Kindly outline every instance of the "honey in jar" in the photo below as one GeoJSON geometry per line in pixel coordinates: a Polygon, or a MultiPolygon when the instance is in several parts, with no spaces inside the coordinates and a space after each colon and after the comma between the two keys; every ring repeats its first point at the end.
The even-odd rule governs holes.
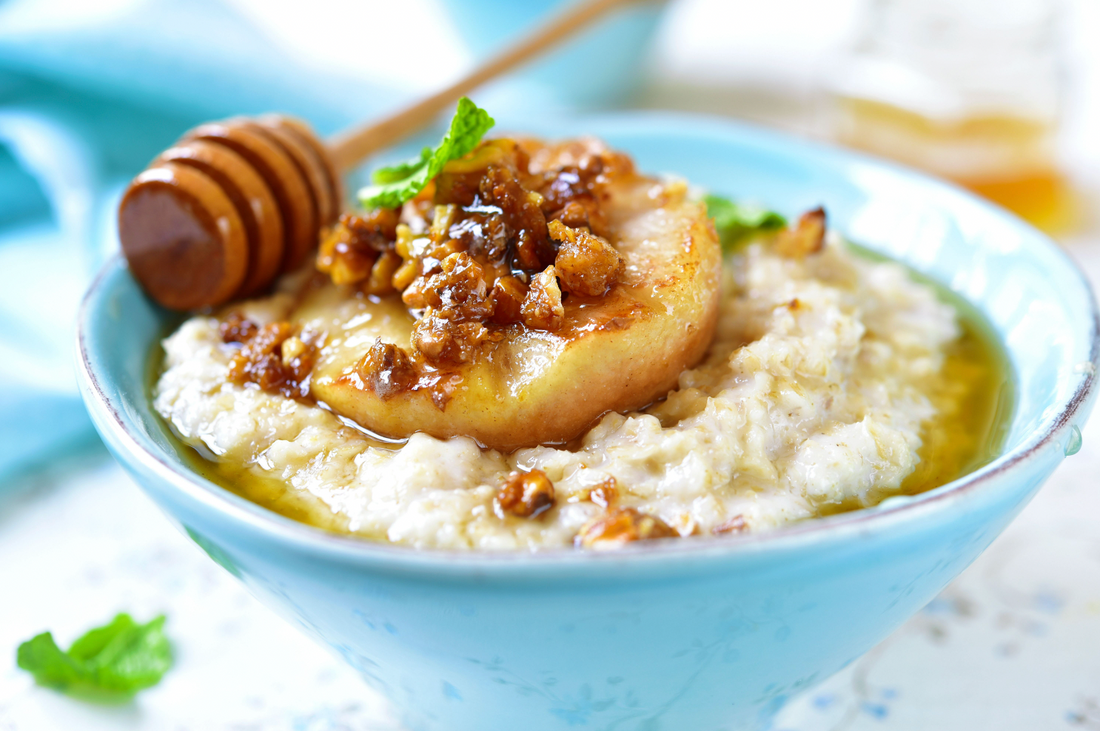
{"type": "Polygon", "coordinates": [[[1052,233],[1064,232],[1074,225],[1074,189],[1058,163],[1056,145],[1059,126],[1062,78],[1058,29],[1062,5],[1048,0],[879,0],[871,4],[864,29],[835,82],[835,136],[841,143],[918,167],[961,184],[1052,233]]]}

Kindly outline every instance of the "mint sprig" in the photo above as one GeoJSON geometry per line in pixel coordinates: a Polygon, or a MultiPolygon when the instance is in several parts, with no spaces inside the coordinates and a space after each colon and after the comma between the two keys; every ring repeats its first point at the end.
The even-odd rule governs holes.
{"type": "Polygon", "coordinates": [[[112,695],[129,695],[158,683],[172,663],[171,647],[163,631],[165,616],[160,616],[145,624],[136,623],[128,614],[121,613],[106,625],[90,630],[74,642],[68,651],[61,651],[50,632],[40,634],[21,644],[17,651],[17,665],[31,673],[39,684],[67,691],[106,693],[112,695]]]}
{"type": "Polygon", "coordinates": [[[448,131],[437,147],[424,147],[419,157],[373,171],[372,184],[359,190],[358,197],[365,208],[381,207],[396,208],[417,195],[440,173],[447,162],[463,157],[476,147],[485,133],[494,126],[495,120],[468,98],[463,96],[459,101],[448,131]]]}
{"type": "Polygon", "coordinates": [[[723,251],[729,253],[737,249],[739,245],[757,235],[781,229],[787,225],[787,221],[782,215],[759,206],[737,203],[721,196],[706,194],[703,199],[707,207],[707,213],[714,219],[715,227],[719,235],[723,251]]]}

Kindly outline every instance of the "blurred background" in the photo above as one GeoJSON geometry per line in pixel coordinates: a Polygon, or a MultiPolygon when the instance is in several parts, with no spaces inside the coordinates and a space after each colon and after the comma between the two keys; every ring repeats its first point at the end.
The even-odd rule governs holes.
{"type": "MultiPolygon", "coordinates": [[[[98,543],[122,564],[123,593],[155,606],[170,596],[199,613],[203,591],[213,592],[219,612],[276,633],[237,587],[226,588],[169,538],[158,520],[145,533],[101,515],[113,536],[84,534],[100,503],[73,501],[74,489],[125,503],[138,514],[151,511],[101,451],[78,398],[73,377],[72,324],[79,299],[98,266],[117,246],[113,214],[127,181],[192,125],[215,118],[280,110],[309,120],[322,134],[388,112],[459,77],[478,61],[561,8],[560,0],[96,0],[0,0],[0,491],[22,496],[0,506],[0,586],[33,584],[42,563],[98,543]],[[142,569],[182,571],[171,586],[134,571],[130,545],[144,541],[168,553],[169,564],[142,569]],[[58,543],[33,526],[79,534],[58,543]],[[154,594],[143,595],[134,582],[147,582],[154,594]]],[[[1095,215],[1100,181],[1100,0],[674,0],[621,11],[552,55],[472,95],[500,120],[625,109],[672,110],[719,115],[863,150],[948,177],[1014,210],[1056,237],[1095,276],[1100,267],[1100,233],[1095,215]]],[[[91,719],[48,705],[14,671],[0,678],[0,728],[48,728],[61,717],[73,728],[92,728],[91,719]]],[[[354,680],[300,640],[285,638],[291,656],[314,677],[292,685],[338,705],[342,694],[359,697],[354,680]]],[[[871,719],[891,699],[856,696],[850,704],[807,700],[805,710],[871,719]]],[[[1071,701],[1054,724],[1100,729],[1100,701],[1086,694],[1071,701]]],[[[103,565],[74,578],[83,601],[111,608],[103,565]]],[[[386,728],[368,702],[345,719],[293,728],[386,728]]],[[[40,628],[42,599],[5,616],[12,626],[40,628]]],[[[129,728],[169,727],[114,711],[92,720],[129,728]]],[[[256,635],[228,666],[248,673],[246,655],[265,643],[256,635]]],[[[947,622],[966,614],[955,598],[946,604],[947,622]]],[[[1100,698],[1100,669],[1089,667],[1093,695],[1100,698]]],[[[212,654],[200,666],[207,677],[219,677],[212,654]]],[[[229,728],[284,728],[279,720],[229,728]]],[[[196,728],[222,728],[199,714],[196,728]]],[[[966,728],[994,728],[975,715],[966,728]]],[[[1062,728],[1042,721],[1017,728],[1062,728]]],[[[863,728],[849,717],[844,728],[863,728]]]]}

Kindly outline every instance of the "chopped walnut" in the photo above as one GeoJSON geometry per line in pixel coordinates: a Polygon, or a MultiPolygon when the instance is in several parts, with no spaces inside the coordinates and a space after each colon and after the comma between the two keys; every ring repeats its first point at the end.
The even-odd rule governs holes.
{"type": "Polygon", "coordinates": [[[572,503],[583,502],[590,502],[603,508],[610,508],[618,497],[617,480],[612,476],[607,476],[604,480],[595,486],[581,490],[569,497],[568,501],[572,503]]]}
{"type": "Polygon", "coordinates": [[[562,304],[561,291],[558,285],[554,266],[550,265],[545,270],[534,277],[521,309],[524,324],[530,329],[553,331],[560,328],[564,321],[564,308],[562,304]]]}
{"type": "Polygon", "coordinates": [[[407,292],[416,280],[418,273],[418,262],[414,260],[408,260],[403,262],[400,266],[394,273],[392,277],[391,283],[395,290],[407,292]]]}
{"type": "Polygon", "coordinates": [[[641,512],[633,508],[621,508],[611,510],[586,524],[574,539],[577,546],[597,550],[609,550],[618,548],[630,542],[663,538],[678,537],[678,533],[659,518],[641,512]]]}
{"type": "MultiPolygon", "coordinates": [[[[591,228],[589,210],[584,204],[574,200],[569,202],[561,209],[547,216],[549,221],[558,220],[566,226],[572,228],[591,228]]],[[[550,235],[553,237],[553,230],[550,235]]]]}
{"type": "Polygon", "coordinates": [[[492,313],[492,302],[487,295],[488,289],[483,267],[465,252],[450,253],[441,262],[440,271],[428,277],[418,288],[424,305],[434,308],[436,316],[457,322],[487,319],[492,313]]]}
{"type": "Polygon", "coordinates": [[[368,278],[362,284],[360,289],[364,294],[382,296],[395,292],[395,288],[392,282],[394,275],[403,263],[401,257],[391,250],[382,253],[375,262],[368,278]]]}
{"type": "Polygon", "coordinates": [[[415,365],[402,349],[391,343],[385,343],[379,337],[356,366],[356,372],[366,386],[384,400],[409,389],[417,382],[418,374],[415,365]]]}
{"type": "Polygon", "coordinates": [[[741,533],[748,530],[748,526],[743,514],[739,514],[712,528],[712,534],[719,535],[741,533]]]}
{"type": "Polygon", "coordinates": [[[413,283],[404,293],[403,300],[408,306],[426,310],[414,327],[412,342],[414,347],[431,364],[458,364],[470,361],[477,346],[489,339],[489,334],[483,322],[492,315],[494,300],[488,296],[488,288],[483,267],[465,252],[454,252],[442,259],[436,272],[413,283]]]}
{"type": "Polygon", "coordinates": [[[628,156],[606,149],[597,149],[590,144],[582,141],[576,150],[570,153],[560,151],[554,167],[544,168],[543,160],[531,167],[538,167],[542,184],[535,187],[544,197],[543,210],[554,212],[558,215],[548,215],[548,219],[561,218],[566,225],[577,227],[581,215],[577,207],[584,209],[585,222],[580,224],[587,227],[596,234],[602,235],[606,229],[606,217],[603,211],[602,202],[606,196],[605,187],[615,177],[633,174],[634,170],[633,163],[628,156]]]}
{"type": "Polygon", "coordinates": [[[375,262],[381,252],[385,251],[394,238],[398,221],[398,211],[394,209],[376,209],[363,216],[348,214],[342,215],[339,222],[321,242],[316,266],[319,271],[329,274],[335,284],[354,284],[362,281],[370,275],[375,262]]]}
{"type": "Polygon", "coordinates": [[[542,470],[535,469],[527,473],[514,471],[509,474],[497,494],[494,505],[499,516],[503,518],[505,513],[524,518],[534,518],[553,507],[555,500],[555,493],[552,483],[542,470]]]}
{"type": "Polygon", "coordinates": [[[487,328],[480,322],[456,322],[436,315],[431,307],[417,322],[412,330],[412,346],[423,355],[425,360],[434,365],[455,365],[469,362],[480,344],[491,341],[492,337],[487,328]]]}
{"type": "Polygon", "coordinates": [[[556,253],[549,238],[545,216],[538,203],[532,200],[509,168],[495,165],[487,168],[479,186],[479,195],[485,204],[499,207],[515,238],[516,259],[521,268],[528,270],[536,270],[553,262],[556,253]]]}
{"type": "Polygon", "coordinates": [[[251,383],[268,392],[279,393],[290,398],[306,398],[309,394],[309,376],[314,364],[315,350],[312,344],[294,335],[292,326],[286,322],[276,322],[260,328],[243,346],[232,359],[229,366],[229,380],[240,385],[251,383]]]}
{"type": "Polygon", "coordinates": [[[780,255],[791,258],[801,258],[821,251],[824,246],[827,225],[826,212],[820,207],[803,214],[795,226],[782,231],[778,235],[775,245],[776,250],[780,255]]]}
{"type": "Polygon", "coordinates": [[[557,220],[549,222],[549,235],[561,244],[555,262],[555,266],[563,288],[568,292],[583,296],[596,297],[604,295],[618,279],[624,267],[623,259],[615,249],[604,239],[582,228],[571,228],[557,220]]]}
{"type": "Polygon", "coordinates": [[[588,499],[593,503],[605,508],[609,508],[618,496],[617,482],[614,477],[609,476],[600,484],[588,491],[588,499]]]}
{"type": "Polygon", "coordinates": [[[535,149],[513,139],[486,140],[467,156],[449,163],[421,193],[398,209],[381,209],[343,217],[323,238],[315,266],[335,283],[355,286],[361,295],[381,297],[397,294],[417,318],[408,358],[418,365],[438,366],[468,362],[482,345],[501,339],[503,328],[518,325],[534,329],[555,330],[564,324],[563,291],[585,297],[601,296],[612,286],[622,271],[622,259],[605,237],[606,219],[602,209],[609,196],[608,185],[618,176],[634,174],[631,159],[589,141],[548,147],[537,165],[532,159],[535,149]]]}
{"type": "Polygon", "coordinates": [[[219,334],[224,343],[243,343],[254,337],[258,329],[257,323],[245,318],[240,312],[233,312],[223,321],[219,325],[219,334]]]}
{"type": "Polygon", "coordinates": [[[307,347],[305,343],[299,338],[295,336],[289,336],[282,344],[280,349],[283,366],[287,368],[292,368],[295,361],[300,359],[306,351],[307,347]]]}
{"type": "Polygon", "coordinates": [[[454,203],[443,205],[436,205],[434,208],[433,219],[428,234],[435,241],[441,241],[446,237],[452,225],[455,221],[458,208],[454,203]]]}
{"type": "MultiPolygon", "coordinates": [[[[423,278],[416,278],[409,283],[405,288],[402,294],[402,300],[405,305],[412,310],[425,310],[429,305],[425,291],[428,281],[423,278]]],[[[409,261],[399,269],[398,274],[408,266],[409,261]]],[[[399,276],[395,274],[394,281],[399,276]]]]}
{"type": "Polygon", "coordinates": [[[492,322],[505,325],[522,321],[522,307],[528,291],[527,286],[517,278],[512,276],[506,276],[496,279],[492,289],[491,296],[493,311],[492,322]]]}

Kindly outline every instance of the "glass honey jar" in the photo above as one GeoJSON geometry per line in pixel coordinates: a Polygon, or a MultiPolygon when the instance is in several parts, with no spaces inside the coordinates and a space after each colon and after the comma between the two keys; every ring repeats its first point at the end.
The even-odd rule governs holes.
{"type": "Polygon", "coordinates": [[[1064,86],[1060,32],[1065,7],[1057,0],[871,0],[861,34],[842,65],[834,85],[836,139],[844,144],[888,157],[950,179],[1007,208],[1051,233],[1066,232],[1075,220],[1073,188],[1058,161],[1057,142],[1064,86]]]}

